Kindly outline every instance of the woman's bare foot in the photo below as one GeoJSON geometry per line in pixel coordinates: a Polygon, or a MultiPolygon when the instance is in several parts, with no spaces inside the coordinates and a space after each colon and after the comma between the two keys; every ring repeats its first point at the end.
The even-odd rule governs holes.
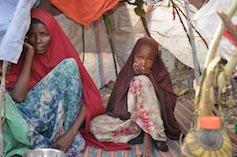
{"type": "Polygon", "coordinates": [[[155,157],[153,149],[153,140],[149,134],[146,133],[144,134],[143,147],[142,157],[155,157]]]}

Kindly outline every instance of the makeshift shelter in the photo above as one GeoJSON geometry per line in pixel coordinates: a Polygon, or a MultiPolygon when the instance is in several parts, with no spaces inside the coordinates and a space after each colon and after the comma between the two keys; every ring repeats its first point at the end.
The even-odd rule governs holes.
{"type": "MultiPolygon", "coordinates": [[[[124,2],[115,1],[109,9],[105,7],[104,11],[104,15],[101,11],[99,16],[94,17],[96,21],[78,23],[74,19],[72,12],[68,13],[64,13],[65,8],[61,8],[64,14],[55,15],[55,17],[69,38],[79,54],[85,66],[98,88],[101,88],[111,80],[115,80],[117,74],[127,59],[137,39],[145,35],[147,36],[144,24],[141,19],[134,11],[137,6],[124,2]]],[[[161,46],[161,54],[170,72],[172,70],[177,59],[188,66],[193,68],[192,51],[189,41],[187,37],[187,32],[183,29],[188,27],[185,16],[180,12],[180,16],[176,13],[172,13],[175,8],[171,7],[168,0],[165,0],[156,4],[151,4],[144,6],[147,13],[146,21],[151,36],[156,39],[161,46]],[[183,20],[183,26],[180,21],[183,20]]],[[[211,39],[203,31],[195,25],[195,42],[197,50],[197,54],[199,65],[202,69],[206,57],[206,53],[208,49],[208,45],[211,39]]],[[[192,115],[192,106],[190,102],[178,102],[176,113],[180,125],[184,134],[187,133],[192,115]]],[[[87,147],[84,154],[91,156],[99,155],[104,156],[111,156],[115,155],[122,156],[135,156],[139,149],[141,149],[141,145],[135,145],[131,151],[127,151],[109,152],[90,147],[87,147]]],[[[12,60],[8,58],[11,51],[20,54],[21,50],[21,46],[24,40],[24,34],[23,32],[15,43],[18,43],[17,50],[11,50],[5,51],[2,47],[7,45],[0,40],[0,59],[16,63],[17,59],[12,60]],[[6,52],[4,56],[2,52],[6,52]]],[[[168,140],[168,144],[170,151],[166,153],[156,151],[155,154],[161,156],[180,156],[180,147],[178,141],[174,141],[168,140]]],[[[179,9],[184,13],[184,4],[177,0],[178,1],[174,1],[179,9]]],[[[236,136],[231,134],[231,135],[235,153],[237,149],[236,136]]],[[[194,6],[190,5],[191,16],[193,17],[197,10],[194,6]]],[[[69,3],[68,1],[62,1],[52,0],[52,4],[56,6],[62,2],[69,3]]],[[[0,0],[0,6],[5,6],[6,2],[5,0],[0,0]]],[[[29,23],[29,21],[23,29],[26,34],[29,23]]],[[[24,1],[30,5],[29,8],[33,7],[36,1],[30,3],[24,1]]],[[[8,35],[8,30],[0,35],[2,37],[8,35]]],[[[16,4],[19,8],[22,1],[21,0],[16,4]]],[[[16,33],[12,33],[10,38],[16,34],[16,33]]],[[[10,19],[13,14],[9,14],[10,19]]],[[[87,4],[87,1],[81,1],[87,4]]],[[[21,32],[18,28],[17,32],[21,32]]]]}
{"type": "MultiPolygon", "coordinates": [[[[133,10],[137,7],[128,3],[116,1],[107,1],[103,3],[98,1],[98,5],[94,5],[87,2],[81,1],[78,3],[72,4],[62,0],[52,0],[52,4],[61,9],[64,14],[56,15],[56,19],[62,27],[77,50],[86,67],[99,89],[111,80],[115,80],[117,74],[129,55],[134,44],[137,39],[146,34],[144,26],[141,19],[133,10]],[[86,10],[91,12],[86,14],[86,10]],[[76,12],[80,7],[83,8],[76,12]]],[[[184,3],[180,1],[174,1],[164,0],[155,4],[148,3],[143,7],[147,13],[146,18],[147,25],[151,36],[160,44],[161,54],[170,72],[174,68],[174,64],[176,59],[189,67],[194,68],[192,57],[192,51],[188,37],[188,28],[185,14],[184,3]],[[172,7],[171,1],[175,3],[175,7],[172,7]]],[[[6,60],[15,64],[22,50],[22,44],[24,40],[24,36],[29,26],[29,9],[38,5],[39,1],[29,1],[32,3],[28,3],[24,0],[12,3],[0,0],[2,15],[6,16],[0,24],[0,42],[0,60],[6,60]],[[18,17],[25,17],[25,23],[21,23],[22,19],[17,21],[18,17]],[[8,38],[12,38],[16,40],[11,40],[11,46],[8,38]]],[[[219,2],[211,0],[198,11],[192,4],[189,8],[191,15],[191,20],[194,15],[193,28],[198,61],[202,71],[209,44],[212,38],[215,29],[209,29],[210,23],[216,28],[219,20],[214,10],[225,10],[232,0],[229,0],[223,5],[219,2]],[[207,16],[203,17],[208,10],[207,16]],[[213,9],[209,9],[212,5],[213,9]]],[[[220,47],[220,52],[225,59],[228,59],[235,46],[223,38],[224,45],[220,47]]],[[[232,20],[236,22],[236,16],[232,20]]]]}

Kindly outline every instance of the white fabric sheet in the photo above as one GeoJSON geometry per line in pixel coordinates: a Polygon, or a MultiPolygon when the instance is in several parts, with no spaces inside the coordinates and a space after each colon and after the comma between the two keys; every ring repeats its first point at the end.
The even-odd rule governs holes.
{"type": "Polygon", "coordinates": [[[0,60],[3,60],[8,61],[12,63],[17,63],[18,60],[22,51],[22,48],[25,36],[30,24],[30,12],[31,8],[35,5],[37,0],[0,0],[0,60]]]}
{"type": "MultiPolygon", "coordinates": [[[[216,14],[217,11],[221,11],[226,12],[231,4],[234,0],[209,0],[209,2],[205,5],[198,11],[196,13],[193,18],[194,21],[198,26],[206,35],[210,41],[212,40],[215,32],[221,21],[220,17],[216,14]]],[[[218,48],[218,51],[220,54],[224,59],[229,60],[230,57],[232,53],[236,48],[227,38],[223,37],[222,38],[220,44],[218,48]]],[[[232,19],[233,24],[237,24],[237,12],[232,19]]]]}
{"type": "MultiPolygon", "coordinates": [[[[175,15],[175,19],[173,19],[173,13],[172,15],[173,10],[172,6],[169,6],[169,0],[165,0],[155,5],[153,9],[152,9],[148,19],[148,24],[151,35],[159,44],[170,52],[180,61],[184,64],[194,69],[193,58],[193,54],[192,49],[185,31],[181,23],[177,13],[175,15]]],[[[204,69],[204,65],[208,49],[205,43],[195,30],[193,29],[196,50],[198,62],[202,71],[204,69]]],[[[186,14],[184,3],[181,3],[181,1],[175,0],[174,1],[184,14],[186,14]]],[[[187,19],[183,16],[181,12],[179,12],[184,25],[189,34],[189,28],[187,24],[187,19]]],[[[195,7],[190,4],[189,11],[190,9],[190,17],[192,20],[193,14],[197,11],[195,7]]],[[[206,35],[194,25],[195,29],[199,32],[204,39],[208,46],[208,41],[206,35]]]]}

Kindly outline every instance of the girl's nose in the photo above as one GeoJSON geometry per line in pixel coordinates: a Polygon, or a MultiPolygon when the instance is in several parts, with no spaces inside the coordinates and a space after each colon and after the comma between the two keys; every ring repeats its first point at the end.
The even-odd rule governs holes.
{"type": "Polygon", "coordinates": [[[142,60],[141,62],[142,66],[145,66],[146,63],[145,60],[142,60]]]}
{"type": "Polygon", "coordinates": [[[141,63],[143,67],[145,64],[145,60],[142,60],[141,63]]]}

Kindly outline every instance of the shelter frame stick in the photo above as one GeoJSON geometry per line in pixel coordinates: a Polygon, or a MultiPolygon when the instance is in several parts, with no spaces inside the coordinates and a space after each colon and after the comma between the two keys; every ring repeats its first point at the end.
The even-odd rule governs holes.
{"type": "Polygon", "coordinates": [[[189,4],[188,0],[184,0],[185,2],[185,8],[187,16],[187,22],[189,29],[190,45],[191,43],[192,52],[194,67],[194,72],[196,84],[198,87],[200,84],[200,69],[198,63],[197,57],[196,48],[194,40],[194,36],[193,31],[191,24],[189,9],[189,4]]]}
{"type": "Polygon", "coordinates": [[[109,42],[110,44],[113,57],[113,59],[115,70],[115,75],[117,78],[118,73],[116,61],[115,51],[113,42],[111,38],[112,38],[112,34],[107,22],[105,15],[103,15],[103,19],[105,24],[106,30],[109,37],[109,42]]]}
{"type": "Polygon", "coordinates": [[[147,24],[146,19],[142,17],[141,18],[142,22],[147,35],[150,37],[151,37],[147,24]]]}
{"type": "Polygon", "coordinates": [[[2,72],[1,84],[0,89],[0,157],[1,157],[5,156],[3,154],[3,138],[2,129],[5,119],[5,113],[4,111],[6,110],[5,97],[5,81],[6,71],[8,63],[7,61],[3,61],[2,72]],[[2,112],[3,108],[4,110],[3,119],[2,116],[2,112]]]}
{"type": "Polygon", "coordinates": [[[83,24],[82,26],[82,35],[83,49],[83,53],[82,51],[83,54],[82,59],[82,63],[84,63],[85,57],[85,28],[83,24]]]}
{"type": "MultiPolygon", "coordinates": [[[[202,40],[207,48],[208,50],[209,48],[209,47],[206,41],[202,35],[200,33],[194,26],[191,22],[190,24],[192,27],[202,40]]],[[[176,5],[175,8],[177,11],[178,13],[178,9],[182,15],[187,19],[187,17],[180,8],[180,7],[176,5]]],[[[175,4],[173,1],[171,2],[174,4],[175,4]]]]}

